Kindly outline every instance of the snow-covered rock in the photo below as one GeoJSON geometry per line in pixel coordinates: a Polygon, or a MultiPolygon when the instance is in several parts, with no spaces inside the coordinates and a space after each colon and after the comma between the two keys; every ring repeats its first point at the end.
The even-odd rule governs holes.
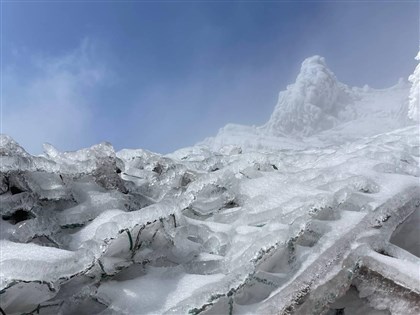
{"type": "Polygon", "coordinates": [[[303,62],[295,83],[287,87],[287,90],[280,93],[278,102],[268,122],[263,127],[267,133],[275,136],[292,135],[299,135],[308,136],[323,130],[330,129],[335,126],[340,122],[353,119],[355,115],[351,106],[357,96],[345,85],[340,83],[332,72],[327,66],[323,57],[318,56],[314,56],[307,59],[303,62]]]}
{"type": "MultiPolygon", "coordinates": [[[[420,64],[418,64],[414,72],[409,78],[409,80],[412,84],[410,91],[409,100],[408,113],[408,117],[412,120],[417,121],[415,122],[420,122],[420,64]]],[[[419,61],[420,61],[420,50],[415,59],[419,61]]]]}

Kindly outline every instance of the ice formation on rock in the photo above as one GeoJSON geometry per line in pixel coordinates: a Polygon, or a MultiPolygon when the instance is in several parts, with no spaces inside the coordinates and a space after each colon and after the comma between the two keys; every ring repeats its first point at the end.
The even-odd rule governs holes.
{"type": "MultiPolygon", "coordinates": [[[[420,122],[420,64],[418,64],[414,72],[409,78],[409,80],[412,84],[412,86],[410,90],[409,100],[408,117],[413,120],[419,122],[420,122]]],[[[419,61],[420,61],[420,50],[415,59],[419,61]]]]}
{"type": "Polygon", "coordinates": [[[323,130],[330,129],[338,124],[339,121],[350,120],[354,114],[352,110],[349,106],[354,101],[354,97],[348,87],[338,82],[335,76],[327,67],[324,58],[318,56],[314,56],[304,61],[296,81],[293,85],[288,86],[287,90],[280,93],[279,100],[269,121],[263,128],[266,132],[275,136],[300,134],[301,135],[307,136],[323,130]]]}
{"type": "Polygon", "coordinates": [[[418,125],[407,119],[408,84],[401,83],[387,90],[350,88],[338,82],[321,57],[316,56],[305,61],[296,83],[283,92],[271,118],[264,127],[228,126],[216,137],[194,147],[181,149],[166,156],[139,149],[115,152],[110,144],[104,143],[74,152],[60,152],[50,145],[44,145],[44,155],[32,156],[7,135],[0,136],[0,313],[9,314],[333,314],[418,314],[420,310],[420,249],[418,230],[420,203],[420,150],[418,125]]]}

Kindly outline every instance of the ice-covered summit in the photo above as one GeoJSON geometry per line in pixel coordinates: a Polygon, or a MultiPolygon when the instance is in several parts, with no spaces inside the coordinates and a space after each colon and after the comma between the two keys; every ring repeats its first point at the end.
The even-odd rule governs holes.
{"type": "MultiPolygon", "coordinates": [[[[389,131],[413,124],[414,120],[408,118],[408,100],[410,84],[402,79],[395,85],[386,89],[374,89],[366,85],[362,87],[352,87],[340,82],[328,67],[323,56],[314,56],[304,60],[295,82],[279,93],[278,101],[271,116],[266,124],[260,127],[229,124],[220,130],[216,137],[206,139],[203,144],[216,151],[226,145],[239,145],[245,150],[264,150],[268,151],[291,148],[303,148],[336,144],[389,131]]],[[[411,95],[412,103],[416,104],[416,96],[418,92],[413,84],[411,95]]],[[[416,82],[414,73],[410,78],[411,82],[416,82]]],[[[416,106],[411,106],[411,112],[415,111],[416,106]]]]}
{"type": "MultiPolygon", "coordinates": [[[[408,116],[411,120],[415,121],[420,122],[420,64],[418,64],[413,74],[409,77],[409,81],[413,84],[410,90],[409,102],[408,111],[408,116]]],[[[416,57],[415,59],[419,61],[420,61],[420,52],[419,52],[416,57]]]]}
{"type": "Polygon", "coordinates": [[[324,58],[319,56],[313,56],[305,60],[302,64],[301,69],[294,84],[288,86],[286,90],[280,93],[278,102],[268,122],[263,128],[268,133],[275,136],[292,135],[311,135],[317,132],[331,128],[338,124],[338,122],[349,118],[345,112],[347,107],[355,98],[348,87],[337,80],[334,74],[327,66],[324,58]]]}

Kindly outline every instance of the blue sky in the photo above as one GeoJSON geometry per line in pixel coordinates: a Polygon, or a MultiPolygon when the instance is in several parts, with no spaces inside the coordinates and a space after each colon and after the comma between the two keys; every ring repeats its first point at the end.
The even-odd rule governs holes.
{"type": "Polygon", "coordinates": [[[315,54],[324,55],[329,66],[342,82],[352,85],[382,88],[395,84],[400,77],[407,78],[416,65],[414,60],[419,44],[419,4],[415,1],[386,2],[380,1],[358,2],[266,2],[262,1],[248,2],[177,1],[153,2],[92,1],[88,2],[12,1],[2,3],[3,106],[2,129],[32,153],[41,153],[43,142],[49,142],[62,150],[72,150],[104,141],[110,141],[116,148],[143,148],[164,153],[193,144],[215,133],[228,122],[259,125],[267,121],[275,105],[278,92],[294,81],[303,59],[315,54]]]}

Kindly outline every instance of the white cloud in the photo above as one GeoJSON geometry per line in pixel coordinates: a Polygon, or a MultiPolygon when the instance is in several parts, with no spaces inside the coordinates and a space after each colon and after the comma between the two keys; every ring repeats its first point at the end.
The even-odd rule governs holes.
{"type": "Polygon", "coordinates": [[[39,153],[43,142],[48,142],[65,149],[72,149],[89,144],[92,134],[89,129],[92,117],[89,101],[89,97],[94,86],[104,81],[108,74],[107,70],[95,57],[95,44],[86,38],[77,49],[60,56],[30,56],[31,63],[28,70],[21,71],[18,65],[12,64],[8,66],[3,76],[3,132],[11,136],[27,150],[32,153],[39,153]]]}

